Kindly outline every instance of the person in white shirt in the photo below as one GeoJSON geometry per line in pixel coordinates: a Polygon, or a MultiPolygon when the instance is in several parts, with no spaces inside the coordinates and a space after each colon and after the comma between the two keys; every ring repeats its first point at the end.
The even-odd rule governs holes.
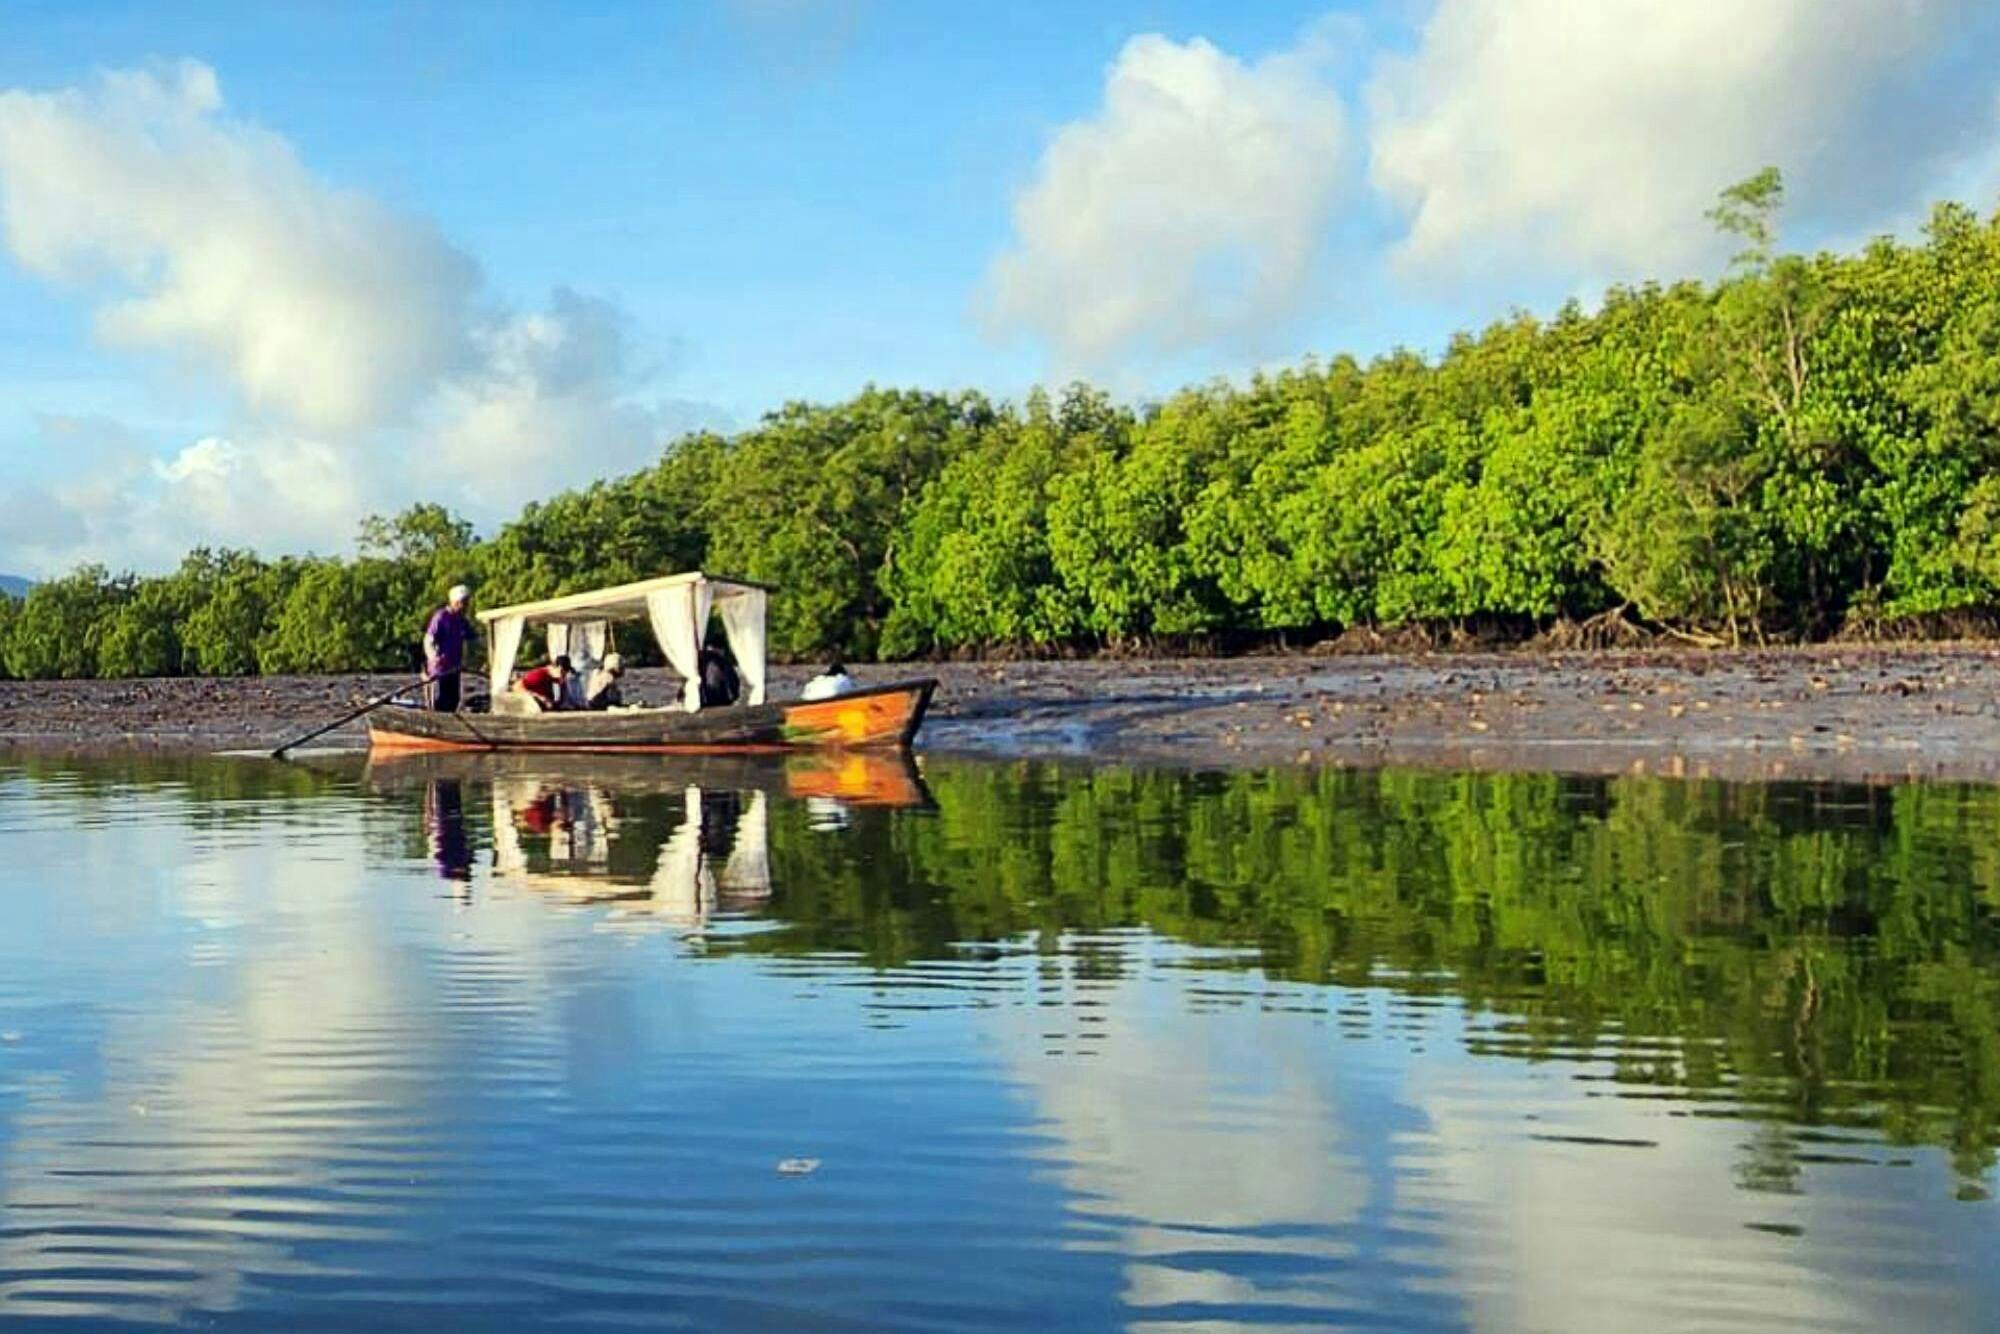
{"type": "Polygon", "coordinates": [[[859,684],[847,674],[843,664],[835,661],[823,672],[807,682],[800,695],[803,701],[815,701],[829,699],[856,690],[859,684]]]}
{"type": "Polygon", "coordinates": [[[623,702],[620,683],[624,672],[620,655],[613,651],[605,657],[599,667],[591,673],[585,689],[585,708],[599,711],[622,706],[623,702]]]}

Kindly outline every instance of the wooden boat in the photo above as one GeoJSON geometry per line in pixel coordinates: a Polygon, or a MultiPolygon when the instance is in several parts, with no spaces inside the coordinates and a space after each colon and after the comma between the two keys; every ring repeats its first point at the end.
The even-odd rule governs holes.
{"type": "Polygon", "coordinates": [[[478,613],[487,633],[491,710],[441,713],[414,707],[383,707],[369,715],[370,748],[380,751],[548,751],[688,754],[782,751],[805,748],[858,749],[907,747],[916,735],[937,683],[928,677],[863,688],[820,701],[766,701],[765,616],[768,590],[755,584],[692,572],[478,613]],[[669,664],[684,679],[682,706],[546,712],[513,687],[513,667],[526,628],[545,627],[551,652],[569,655],[580,678],[611,652],[615,624],[648,622],[669,664]],[[699,656],[712,612],[723,622],[744,686],[744,703],[705,710],[699,701],[699,656]]]}
{"type": "Polygon", "coordinates": [[[604,712],[553,712],[530,715],[461,712],[441,713],[410,707],[386,707],[369,715],[371,748],[382,751],[549,751],[696,754],[728,752],[772,752],[811,747],[866,749],[908,747],[920,725],[937,682],[920,679],[864,689],[823,701],[734,706],[691,713],[669,708],[645,708],[604,712]]]}

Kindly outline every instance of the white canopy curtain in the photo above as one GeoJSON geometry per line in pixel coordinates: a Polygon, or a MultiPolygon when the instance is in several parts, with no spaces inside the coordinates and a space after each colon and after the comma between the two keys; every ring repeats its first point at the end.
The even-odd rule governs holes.
{"type": "Polygon", "coordinates": [[[715,604],[746,689],[746,703],[752,705],[764,704],[766,696],[766,613],[768,596],[764,589],[739,585],[725,588],[715,604]]]}
{"type": "Polygon", "coordinates": [[[494,618],[490,623],[492,636],[489,666],[489,691],[496,700],[508,688],[524,631],[525,618],[519,614],[494,618]]]}
{"type": "Polygon", "coordinates": [[[700,708],[700,651],[713,599],[711,587],[705,582],[683,583],[653,590],[646,595],[647,612],[655,635],[671,667],[684,678],[683,699],[686,712],[697,712],[700,708]]]}

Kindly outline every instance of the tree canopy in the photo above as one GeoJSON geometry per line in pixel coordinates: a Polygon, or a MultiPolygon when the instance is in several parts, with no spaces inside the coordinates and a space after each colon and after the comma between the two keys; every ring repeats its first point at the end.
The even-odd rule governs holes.
{"type": "Polygon", "coordinates": [[[1354,626],[1494,620],[1527,626],[1615,611],[1710,643],[1805,637],[2000,604],[2000,221],[1941,204],[1916,241],[1879,240],[1852,254],[1787,255],[1778,248],[1783,179],[1770,169],[1724,191],[1709,218],[1743,248],[1720,282],[1613,287],[1594,311],[1572,303],[1547,320],[1516,313],[1427,357],[1400,350],[1366,363],[1343,355],[1130,407],[1083,383],[1003,404],[977,394],[870,388],[841,404],[789,404],[733,437],[700,432],[671,443],[651,468],[534,503],[488,536],[431,503],[364,523],[354,557],[262,560],[247,552],[197,550],[175,573],[144,579],[89,566],[0,604],[0,671],[24,677],[402,668],[428,608],[461,579],[489,605],[698,567],[777,584],[770,643],[777,656],[908,656],[987,651],[1066,651],[1182,637],[1323,636],[1354,626]]]}

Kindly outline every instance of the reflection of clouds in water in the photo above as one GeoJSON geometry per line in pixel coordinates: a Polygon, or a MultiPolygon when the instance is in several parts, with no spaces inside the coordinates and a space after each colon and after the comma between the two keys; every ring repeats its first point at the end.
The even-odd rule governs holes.
{"type": "MultiPolygon", "coordinates": [[[[1301,1321],[1330,1301],[1329,1262],[1354,1250],[1350,1229],[1368,1202],[1369,1181],[1344,1140],[1348,1133],[1329,1090],[1324,1031],[1309,1024],[1274,1022],[1255,1001],[1232,1007],[1203,1006],[1183,973],[1163,975],[1135,935],[1115,977],[1091,977],[1073,952],[1044,960],[1037,1006],[996,1011],[1011,1072],[1029,1091],[1058,1145],[1051,1154],[1095,1245],[1127,1254],[1125,1302],[1139,1315],[1174,1307],[1173,1319],[1201,1319],[1203,1307],[1296,1307],[1301,1321]]],[[[1237,976],[1229,982],[1255,991],[1257,982],[1237,976]]]]}
{"type": "MultiPolygon", "coordinates": [[[[0,1287],[9,1311],[77,1310],[75,1288],[117,1297],[120,1314],[155,1318],[229,1306],[247,1270],[280,1275],[305,1268],[288,1256],[299,1243],[367,1233],[370,1206],[339,1188],[340,1172],[401,1155],[393,1127],[379,1115],[401,1080],[417,1078],[420,1049],[391,1060],[388,1043],[409,1039],[410,1001],[378,922],[352,908],[359,852],[330,856],[326,849],[360,844],[359,822],[350,819],[309,858],[279,842],[248,843],[228,825],[201,832],[165,822],[149,797],[141,819],[93,831],[90,854],[153,870],[152,894],[134,894],[131,876],[82,875],[29,935],[50,968],[94,973],[93,986],[63,988],[94,997],[90,1053],[64,1052],[64,1069],[95,1068],[91,1081],[43,1080],[29,1091],[7,1143],[9,1170],[0,1182],[0,1208],[25,1224],[0,1231],[0,1270],[17,1277],[0,1287]],[[320,1203],[259,1219],[259,1197],[304,1190],[320,1203]],[[125,927],[107,949],[106,922],[125,927]]],[[[21,847],[27,864],[40,863],[37,849],[21,847]]]]}
{"type": "MultiPolygon", "coordinates": [[[[1436,1219],[1451,1242],[1445,1249],[1475,1328],[1577,1330],[1769,1326],[1780,1321],[1815,1330],[1913,1328],[1948,1330],[1990,1329],[1990,1308],[1966,1303],[1967,1289],[1981,1285],[1998,1298],[1992,1270],[2000,1251],[1974,1217],[1938,1207],[1951,1193],[1948,1165],[1930,1149],[1908,1170],[1846,1162],[1807,1175],[1796,1196],[1742,1190],[1735,1170],[1761,1129],[1741,1119],[1686,1115],[1686,1106],[1654,1096],[1627,1097],[1603,1081],[1579,1082],[1577,1065],[1457,1055],[1409,1065],[1407,1091],[1430,1121],[1403,1172],[1410,1206],[1436,1219]],[[1771,1226],[1799,1229],[1798,1235],[1772,1234],[1771,1226]]],[[[1876,1162],[1912,1152],[1865,1140],[1840,1150],[1876,1162]]]]}
{"type": "MultiPolygon", "coordinates": [[[[72,826],[9,836],[23,866],[79,868],[60,892],[0,897],[0,978],[14,978],[20,995],[78,997],[60,1014],[5,1015],[39,1072],[0,1085],[0,1315],[56,1313],[167,1320],[240,1306],[268,1283],[337,1285],[365,1271],[375,1292],[431,1261],[404,1256],[399,1236],[415,1217],[453,1209],[465,1152],[464,1109],[507,1109],[533,1089],[563,1084],[575,1055],[557,985],[579,971],[541,896],[482,896],[474,912],[419,863],[390,873],[368,852],[371,810],[328,798],[193,825],[205,812],[163,791],[116,797],[120,819],[99,819],[109,805],[44,802],[72,826]]],[[[435,1273],[419,1294],[432,1301],[481,1299],[476,1281],[435,1273]]],[[[597,1024],[623,1024],[615,1005],[595,1012],[597,1024]]]]}
{"type": "Polygon", "coordinates": [[[1742,1190],[1740,1169],[1760,1128],[1741,1119],[1688,1116],[1686,1103],[1614,1096],[1609,1085],[1576,1081],[1577,1068],[1465,1053],[1457,1010],[1378,991],[1306,990],[1227,973],[1211,985],[1159,966],[1164,950],[1134,940],[1111,976],[1092,976],[1074,952],[1043,960],[1037,1006],[995,1011],[1010,1065],[1057,1143],[1050,1153],[1085,1241],[1126,1256],[1124,1302],[1137,1321],[1269,1320],[1317,1323],[1334,1311],[1495,1331],[1739,1327],[1983,1329],[2000,1294],[2000,1243],[1986,1227],[1990,1206],[1953,1206],[1950,1164],[1937,1150],[1893,1148],[1872,1140],[1820,1148],[1872,1161],[1807,1166],[1798,1196],[1742,1190]],[[1289,996],[1297,1005],[1371,1014],[1357,1038],[1272,1000],[1289,996]],[[1203,990],[1228,992],[1236,1003],[1202,1003],[1203,990]],[[1879,1165],[1902,1154],[1915,1160],[1907,1169],[1879,1165]]]}
{"type": "MultiPolygon", "coordinates": [[[[697,1100],[726,1113],[765,1034],[781,1029],[820,1053],[860,1027],[853,996],[827,999],[801,1014],[790,992],[737,979],[710,1013],[719,975],[667,986],[638,951],[608,951],[583,916],[551,912],[549,895],[481,875],[469,900],[435,879],[427,846],[406,863],[381,861],[382,810],[326,798],[192,827],[203,808],[162,792],[134,798],[116,822],[89,816],[93,834],[72,857],[76,820],[59,819],[28,835],[1,809],[15,855],[30,868],[89,866],[70,889],[0,895],[0,1031],[19,1034],[0,1060],[0,1319],[39,1314],[160,1320],[352,1302],[417,1303],[460,1317],[498,1299],[532,1312],[558,1283],[579,1306],[615,1304],[589,1277],[616,1263],[627,1281],[690,1294],[683,1243],[712,1202],[768,1180],[772,1156],[716,1176],[710,1157],[743,1158],[743,1136],[686,1127],[655,1140],[640,1130],[661,1113],[641,1081],[666,1080],[669,1106],[697,1100]],[[671,1237],[655,1257],[607,1257],[612,1216],[641,1236],[671,1237]],[[590,1103],[599,1135],[549,1135],[590,1103]],[[66,998],[62,1013],[19,1010],[36,997],[66,998]]],[[[740,1281],[716,1271],[692,1285],[712,1310],[734,1299],[740,1281]]],[[[588,865],[600,862],[585,814],[563,847],[588,865]]],[[[754,890],[767,855],[710,874],[754,890]]],[[[791,1239],[774,1233],[771,1248],[740,1257],[747,1272],[780,1261],[791,1239]]],[[[739,830],[766,827],[760,801],[737,812],[739,830]]],[[[424,818],[414,803],[395,814],[405,832],[424,818]]],[[[808,1245],[835,1245],[823,1218],[808,1245]]],[[[785,1148],[801,1133],[785,1118],[785,1148]]]]}
{"type": "Polygon", "coordinates": [[[329,798],[194,826],[203,810],[163,791],[117,798],[121,818],[101,819],[105,806],[43,802],[62,818],[31,834],[10,828],[10,850],[26,867],[81,867],[62,891],[0,896],[0,1029],[20,1031],[20,1043],[0,1049],[6,1074],[33,1060],[35,1072],[0,1083],[0,1317],[47,1313],[165,1320],[271,1302],[271,1284],[302,1295],[365,1280],[370,1297],[478,1304],[492,1287],[492,1276],[409,1246],[412,1230],[452,1237],[483,1219],[449,1220],[493,1184],[468,1171],[490,1140],[519,1134],[520,1118],[547,1113],[552,1089],[576,1090],[605,1065],[603,1034],[638,1032],[626,991],[590,987],[602,957],[575,933],[554,930],[548,898],[481,878],[469,903],[436,880],[428,859],[388,868],[368,848],[381,810],[329,798]],[[15,1012],[18,997],[76,997],[61,1014],[15,1012]]]}

